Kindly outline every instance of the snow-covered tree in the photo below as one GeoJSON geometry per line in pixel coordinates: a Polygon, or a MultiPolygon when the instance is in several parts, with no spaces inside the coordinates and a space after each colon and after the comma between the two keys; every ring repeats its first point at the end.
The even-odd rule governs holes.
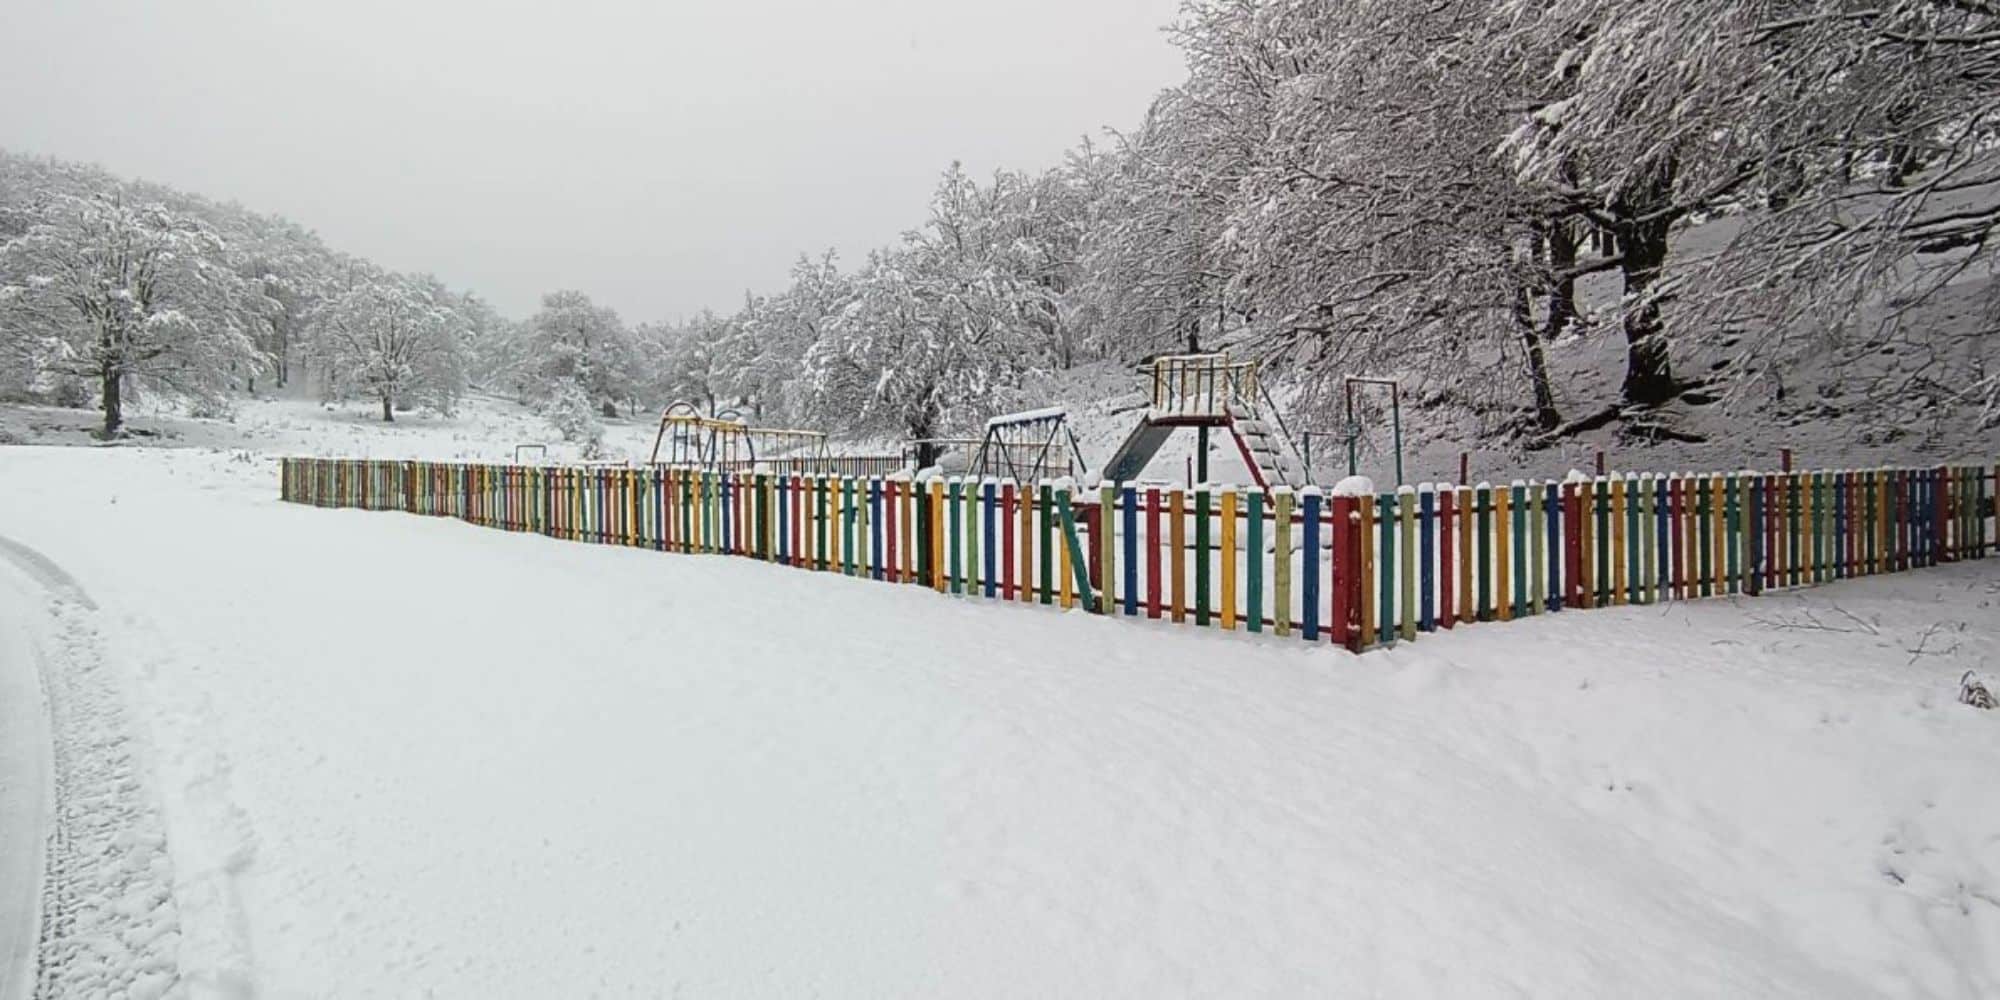
{"type": "Polygon", "coordinates": [[[36,352],[51,371],[92,380],[99,389],[106,437],[119,432],[128,390],[146,386],[198,400],[212,400],[228,389],[233,373],[258,364],[251,340],[240,323],[245,286],[224,255],[224,241],[204,222],[156,203],[134,204],[121,193],[54,196],[36,212],[26,230],[0,249],[0,271],[8,282],[0,291],[0,307],[17,348],[36,352]]]}
{"type": "Polygon", "coordinates": [[[574,380],[563,380],[542,405],[542,412],[563,440],[579,445],[580,456],[589,461],[602,457],[604,429],[586,389],[574,380]]]}
{"type": "Polygon", "coordinates": [[[930,438],[952,428],[964,428],[1007,402],[1030,373],[1050,370],[1054,353],[1025,313],[1032,294],[1025,289],[1023,276],[1006,265],[1004,241],[992,239],[993,189],[980,189],[955,168],[947,171],[933,200],[931,221],[924,229],[906,234],[901,247],[875,253],[854,279],[854,296],[806,358],[806,378],[814,417],[829,425],[894,431],[912,438],[930,438]]]}
{"type": "Polygon", "coordinates": [[[361,395],[379,402],[383,420],[389,423],[398,407],[422,402],[448,414],[465,387],[467,322],[454,310],[450,293],[432,277],[368,273],[328,304],[321,318],[319,345],[323,363],[331,376],[328,389],[333,396],[361,395]]]}
{"type": "MultiPolygon", "coordinates": [[[[1734,344],[1734,362],[1721,375],[1741,386],[1783,358],[1877,349],[1902,313],[1987,258],[2000,209],[1999,125],[1994,116],[2000,80],[2000,6],[1961,0],[1767,0],[1753,4],[1715,0],[1496,0],[1481,52],[1490,61],[1528,69],[1532,86],[1519,90],[1517,126],[1503,148],[1519,178],[1571,206],[1606,234],[1626,292],[1619,322],[1630,353],[1623,393],[1627,403],[1656,404],[1673,397],[1685,380],[1675,375],[1668,348],[1675,343],[1734,344]],[[1729,238],[1698,248],[1673,240],[1687,225],[1729,219],[1729,238]]],[[[1952,351],[1934,340],[1968,331],[1903,328],[1919,351],[1956,359],[1944,380],[1977,382],[1980,346],[1952,351]]],[[[1983,345],[1995,332],[1988,322],[1968,332],[1983,345]]]]}
{"type": "Polygon", "coordinates": [[[1217,110],[1192,83],[1160,94],[1137,131],[1117,137],[1112,177],[1103,185],[1094,212],[1096,223],[1081,242],[1083,294],[1090,298],[1098,350],[1130,356],[1217,347],[1221,329],[1240,326],[1244,315],[1224,298],[1236,262],[1222,243],[1229,197],[1247,165],[1233,131],[1243,122],[1217,110]]]}
{"type": "Polygon", "coordinates": [[[701,368],[712,363],[714,386],[750,403],[759,413],[788,422],[801,420],[809,403],[802,379],[802,361],[824,340],[855,294],[852,276],[840,272],[834,254],[830,250],[817,257],[800,256],[792,267],[790,284],[780,292],[750,300],[726,327],[709,326],[705,331],[691,331],[697,339],[705,332],[724,336],[701,368]]]}
{"type": "MultiPolygon", "coordinates": [[[[647,371],[646,396],[659,406],[681,401],[692,403],[704,413],[714,413],[726,404],[741,402],[742,393],[726,369],[723,358],[734,342],[734,331],[740,322],[705,310],[684,324],[643,324],[634,334],[647,371]]],[[[793,375],[799,370],[796,357],[788,368],[793,375]]]]}
{"type": "MultiPolygon", "coordinates": [[[[243,226],[243,237],[235,243],[236,270],[250,288],[245,307],[264,372],[269,372],[275,385],[281,389],[290,383],[294,356],[309,347],[314,314],[333,291],[333,258],[311,233],[283,219],[257,219],[255,227],[243,226]]],[[[246,385],[254,391],[256,373],[252,373],[246,385]]]]}
{"type": "Polygon", "coordinates": [[[544,295],[541,310],[525,324],[524,390],[530,398],[545,399],[565,382],[576,382],[601,410],[633,401],[637,388],[635,377],[638,365],[633,339],[614,309],[597,305],[581,291],[565,290],[544,295]]]}
{"type": "MultiPolygon", "coordinates": [[[[1290,0],[1254,6],[1229,3],[1191,7],[1178,35],[1189,54],[1191,80],[1178,99],[1209,111],[1202,120],[1227,123],[1232,145],[1216,150],[1211,139],[1187,154],[1231,163],[1236,180],[1216,195],[1224,212],[1206,254],[1227,261],[1211,269],[1231,273],[1220,315],[1240,318],[1235,342],[1286,364],[1306,387],[1305,407],[1324,411],[1337,406],[1342,375],[1358,371],[1396,371],[1415,387],[1484,405],[1529,395],[1533,424],[1547,430],[1559,421],[1543,345],[1571,327],[1575,257],[1563,209],[1522,189],[1491,154],[1506,130],[1507,81],[1450,54],[1461,38],[1485,26],[1485,11],[1477,4],[1402,4],[1368,0],[1332,5],[1290,0]],[[1492,369],[1498,378],[1465,381],[1467,368],[1492,369]]],[[[1182,143],[1172,140],[1152,156],[1171,160],[1182,143]]]]}

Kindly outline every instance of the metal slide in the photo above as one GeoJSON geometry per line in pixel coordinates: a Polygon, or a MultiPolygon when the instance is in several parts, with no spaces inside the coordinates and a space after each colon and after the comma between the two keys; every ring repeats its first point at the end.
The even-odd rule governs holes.
{"type": "Polygon", "coordinates": [[[1257,486],[1266,490],[1279,485],[1302,486],[1307,480],[1299,462],[1290,454],[1289,446],[1260,419],[1232,414],[1222,420],[1191,423],[1186,417],[1161,420],[1147,418],[1138,423],[1103,468],[1101,478],[1121,484],[1138,480],[1152,459],[1175,430],[1191,426],[1209,426],[1231,433],[1243,462],[1257,486]]]}
{"type": "Polygon", "coordinates": [[[1120,484],[1137,480],[1146,467],[1175,429],[1173,425],[1156,423],[1149,419],[1142,419],[1103,467],[1100,478],[1120,484]]]}

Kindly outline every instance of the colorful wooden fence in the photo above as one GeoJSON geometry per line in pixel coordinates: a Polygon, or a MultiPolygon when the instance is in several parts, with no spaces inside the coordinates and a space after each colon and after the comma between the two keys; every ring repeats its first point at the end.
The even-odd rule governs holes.
{"type": "Polygon", "coordinates": [[[1067,483],[607,467],[480,465],[373,460],[285,459],[281,495],[292,502],[456,517],[484,525],[569,539],[685,553],[721,553],[966,595],[1337,643],[1357,651],[1468,623],[1578,609],[1762,592],[1984,557],[2000,548],[1993,507],[2000,466],[1684,475],[1626,475],[1492,486],[1431,485],[1360,496],[1234,487],[1184,488],[1137,484],[1080,490],[1067,483]]]}

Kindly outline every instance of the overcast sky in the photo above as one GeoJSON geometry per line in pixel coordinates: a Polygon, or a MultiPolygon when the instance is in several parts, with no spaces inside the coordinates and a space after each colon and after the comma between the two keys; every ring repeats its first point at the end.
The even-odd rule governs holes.
{"type": "Polygon", "coordinates": [[[284,2],[250,0],[7,0],[0,52],[0,147],[73,159],[288,217],[317,230],[332,246],[401,270],[429,270],[521,317],[547,289],[578,287],[637,321],[736,308],[745,290],[775,291],[799,251],[834,246],[847,264],[919,223],[938,171],[957,158],[973,172],[1049,166],[1085,133],[1136,124],[1152,94],[1183,76],[1179,57],[1159,29],[1175,15],[1176,0],[784,0],[510,3],[499,0],[284,2]]]}

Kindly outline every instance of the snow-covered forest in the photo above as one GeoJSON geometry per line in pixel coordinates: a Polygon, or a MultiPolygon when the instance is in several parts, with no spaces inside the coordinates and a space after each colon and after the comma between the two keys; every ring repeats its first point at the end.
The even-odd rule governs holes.
{"type": "Polygon", "coordinates": [[[2000,96],[2000,8],[1980,0],[1645,0],[1468,0],[1440,3],[1201,0],[1170,28],[1189,70],[1129,127],[1083,141],[1050,168],[973,176],[954,163],[939,177],[926,219],[859,261],[801,253],[787,283],[692,316],[635,323],[574,290],[551,291],[533,316],[509,317],[428,275],[395,274],[333,249],[297,224],[74,165],[15,155],[0,158],[0,396],[100,406],[109,432],[133,393],[160,393],[222,411],[232,397],[308,379],[313,393],[378,403],[383,420],[413,405],[448,411],[468,384],[550,408],[567,434],[587,439],[593,412],[631,412],[680,398],[843,432],[924,437],[965,429],[997,411],[1034,403],[1039,377],[1088,362],[1223,346],[1267,361],[1308,414],[1330,410],[1339,378],[1353,372],[1394,372],[1432,412],[1457,414],[1470,434],[1533,446],[1583,425],[1672,437],[1681,401],[1754,409],[1834,386],[1854,419],[1905,420],[1913,406],[2000,426],[2000,303],[1990,291],[2000,187],[1995,115],[2000,96]],[[1582,338],[1622,344],[1624,376],[1604,399],[1562,393],[1549,376],[1548,352],[1582,338]],[[1976,295],[1970,321],[1930,322],[1921,310],[1940,295],[1976,295]],[[1855,362],[1888,352],[1905,360],[1894,368],[1855,362]],[[1787,384],[1808,358],[1818,383],[1787,384]]]}
{"type": "Polygon", "coordinates": [[[109,174],[98,168],[0,152],[0,397],[99,407],[106,435],[119,432],[126,400],[145,392],[184,400],[195,413],[226,413],[232,398],[287,384],[309,371],[330,398],[361,398],[380,403],[384,420],[400,408],[424,404],[447,412],[464,388],[474,346],[506,322],[474,294],[451,290],[431,275],[398,274],[326,247],[313,233],[287,220],[109,174]]]}

